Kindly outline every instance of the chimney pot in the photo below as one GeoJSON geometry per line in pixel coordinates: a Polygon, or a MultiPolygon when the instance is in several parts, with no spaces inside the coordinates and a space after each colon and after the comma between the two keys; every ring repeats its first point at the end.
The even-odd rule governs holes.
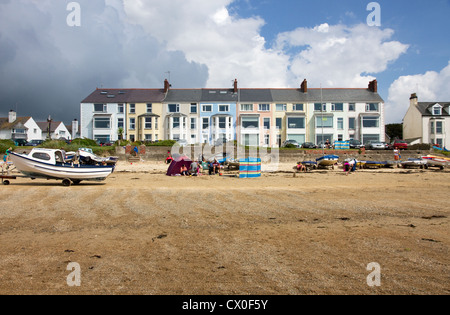
{"type": "Polygon", "coordinates": [[[168,80],[166,79],[165,78],[164,85],[164,93],[167,93],[169,90],[171,86],[168,80]]]}

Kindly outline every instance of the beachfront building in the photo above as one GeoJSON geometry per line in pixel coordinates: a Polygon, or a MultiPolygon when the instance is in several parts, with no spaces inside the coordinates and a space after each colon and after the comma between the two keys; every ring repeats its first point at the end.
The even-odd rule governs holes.
{"type": "Polygon", "coordinates": [[[246,146],[255,146],[272,147],[276,145],[276,140],[274,116],[274,106],[270,89],[239,89],[239,103],[237,107],[237,139],[240,144],[246,146]]]}
{"type": "Polygon", "coordinates": [[[212,145],[225,143],[229,141],[234,141],[236,133],[235,131],[236,123],[236,105],[238,101],[238,97],[237,90],[231,89],[203,89],[201,101],[199,105],[202,143],[208,143],[212,145]]]}
{"type": "Polygon", "coordinates": [[[165,92],[161,89],[137,89],[130,91],[131,92],[126,104],[126,123],[127,121],[126,139],[132,142],[138,141],[145,142],[153,142],[163,139],[164,129],[160,118],[163,117],[163,101],[165,97],[165,92]]]}
{"type": "Polygon", "coordinates": [[[199,106],[201,100],[202,92],[200,89],[170,89],[166,95],[163,105],[164,138],[170,140],[185,140],[190,144],[201,143],[201,127],[199,111],[200,111],[199,106]]]}
{"type": "Polygon", "coordinates": [[[37,124],[32,117],[17,117],[17,113],[12,109],[9,113],[8,117],[0,118],[0,139],[15,140],[24,140],[28,142],[34,140],[41,140],[41,129],[37,124]]]}
{"type": "Polygon", "coordinates": [[[422,143],[435,145],[436,144],[443,148],[443,147],[450,148],[450,101],[444,102],[419,102],[417,94],[412,94],[410,100],[410,105],[403,121],[403,132],[404,140],[411,144],[415,144],[422,143]]]}
{"type": "Polygon", "coordinates": [[[120,89],[97,89],[81,102],[80,109],[80,138],[86,138],[93,139],[100,143],[107,143],[119,140],[119,130],[124,131],[121,135],[125,140],[127,132],[126,110],[127,104],[134,90],[120,89]]]}
{"type": "Polygon", "coordinates": [[[236,79],[232,88],[212,89],[172,89],[169,82],[165,80],[163,89],[128,89],[120,90],[98,89],[81,103],[81,136],[106,142],[118,140],[118,129],[124,129],[124,138],[133,141],[183,140],[189,144],[201,143],[216,144],[236,140],[242,145],[251,146],[277,147],[287,140],[296,140],[300,145],[305,142],[312,142],[318,144],[322,142],[354,139],[366,143],[370,141],[385,141],[384,102],[378,93],[376,80],[372,81],[367,89],[328,89],[308,88],[306,79],[299,88],[283,89],[262,89],[248,88],[240,89],[236,79]]]}
{"type": "Polygon", "coordinates": [[[328,140],[331,142],[338,141],[343,141],[352,139],[361,141],[363,143],[370,141],[385,141],[385,123],[384,102],[377,90],[377,80],[370,82],[368,89],[308,89],[304,96],[307,100],[308,141],[319,144],[328,140]]]}

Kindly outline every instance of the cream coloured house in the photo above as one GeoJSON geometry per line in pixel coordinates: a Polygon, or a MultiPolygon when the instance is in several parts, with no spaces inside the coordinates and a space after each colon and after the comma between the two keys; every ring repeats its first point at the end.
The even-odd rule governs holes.
{"type": "Polygon", "coordinates": [[[412,94],[410,100],[410,106],[403,120],[403,134],[404,140],[411,144],[423,143],[430,144],[438,144],[439,146],[449,148],[450,146],[450,101],[444,102],[419,102],[417,94],[412,94]]]}

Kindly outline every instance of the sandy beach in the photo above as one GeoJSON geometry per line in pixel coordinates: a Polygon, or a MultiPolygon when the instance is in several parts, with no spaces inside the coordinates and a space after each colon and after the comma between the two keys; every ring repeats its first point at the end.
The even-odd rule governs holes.
{"type": "Polygon", "coordinates": [[[216,295],[393,294],[450,294],[450,289],[449,208],[450,171],[384,169],[378,170],[360,170],[346,177],[343,171],[318,171],[294,176],[292,168],[295,164],[282,164],[277,173],[265,173],[260,179],[242,179],[216,176],[188,177],[166,177],[166,164],[151,162],[133,163],[119,162],[116,171],[103,183],[83,183],[78,186],[64,187],[57,181],[18,179],[0,188],[0,294],[133,294],[164,295],[169,294],[216,295]],[[371,288],[366,281],[370,273],[366,268],[373,261],[381,266],[381,286],[371,288]],[[69,287],[67,265],[75,261],[81,268],[81,286],[69,287]]]}

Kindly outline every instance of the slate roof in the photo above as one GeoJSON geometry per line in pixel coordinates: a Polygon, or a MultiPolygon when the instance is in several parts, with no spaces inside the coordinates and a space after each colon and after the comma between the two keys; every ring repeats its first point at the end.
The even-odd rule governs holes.
{"type": "Polygon", "coordinates": [[[419,102],[417,107],[420,112],[423,116],[434,116],[431,110],[431,109],[434,105],[439,104],[443,107],[442,116],[450,116],[450,102],[419,102]]]}
{"type": "Polygon", "coordinates": [[[0,118],[0,130],[10,130],[14,129],[14,128],[19,125],[22,126],[32,117],[17,117],[15,121],[13,123],[9,123],[9,118],[0,118]]]}
{"type": "Polygon", "coordinates": [[[97,89],[80,103],[96,103],[100,104],[111,103],[143,103],[162,102],[165,97],[165,92],[161,89],[97,89]]]}

